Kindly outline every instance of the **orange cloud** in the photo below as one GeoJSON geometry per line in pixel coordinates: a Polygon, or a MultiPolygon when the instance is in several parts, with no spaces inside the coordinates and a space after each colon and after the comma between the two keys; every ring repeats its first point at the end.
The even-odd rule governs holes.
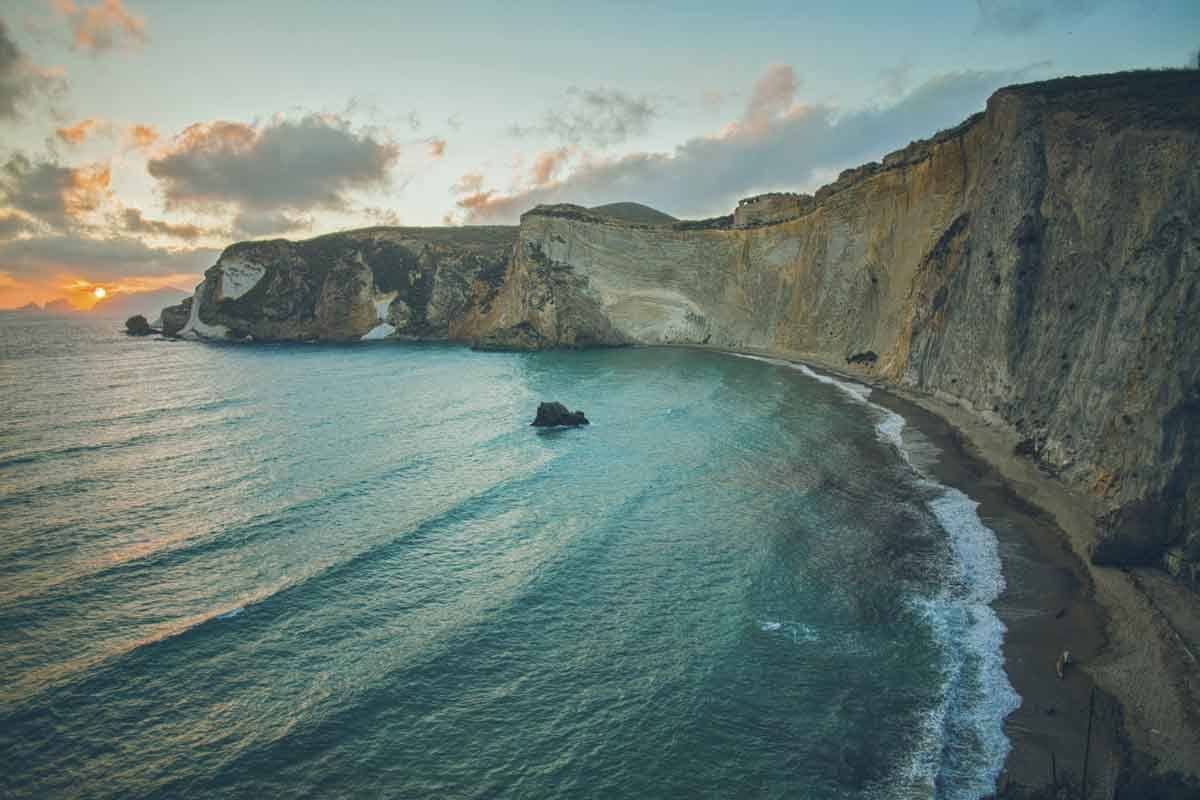
{"type": "Polygon", "coordinates": [[[76,167],[64,166],[52,161],[33,162],[19,153],[12,156],[0,169],[0,203],[7,206],[6,212],[16,212],[28,219],[36,220],[54,230],[69,230],[79,223],[82,216],[99,208],[110,199],[111,171],[107,164],[95,163],[76,167]]]}
{"type": "Polygon", "coordinates": [[[63,188],[63,206],[68,216],[77,219],[87,213],[95,210],[108,198],[111,181],[111,170],[108,165],[94,164],[83,167],[72,169],[67,183],[63,188]]]}
{"type": "Polygon", "coordinates": [[[158,141],[160,135],[156,127],[152,125],[139,124],[135,124],[129,127],[129,136],[132,142],[134,148],[144,150],[149,148],[158,141]]]}
{"type": "Polygon", "coordinates": [[[552,182],[555,176],[565,164],[571,154],[569,149],[565,147],[560,149],[540,152],[535,156],[531,171],[531,177],[535,186],[543,186],[552,182]]]}
{"type": "Polygon", "coordinates": [[[433,138],[428,141],[428,152],[431,158],[441,158],[444,156],[447,142],[443,139],[437,138],[433,138]]]}
{"type": "Polygon", "coordinates": [[[72,30],[75,48],[96,53],[114,48],[120,43],[143,42],[147,40],[144,18],[129,12],[123,5],[121,0],[105,0],[88,7],[80,7],[72,0],[52,0],[53,4],[66,19],[72,30]]]}
{"type": "Polygon", "coordinates": [[[389,186],[392,168],[400,156],[400,148],[379,129],[354,130],[349,120],[330,114],[309,114],[295,119],[280,116],[258,126],[220,120],[188,126],[147,163],[147,171],[159,183],[168,207],[214,208],[229,207],[241,211],[302,212],[318,208],[348,210],[350,191],[389,186]]]}
{"type": "Polygon", "coordinates": [[[209,151],[225,149],[236,150],[246,150],[254,144],[256,137],[255,129],[251,126],[241,123],[218,120],[210,123],[196,123],[187,127],[176,137],[175,148],[180,151],[205,150],[209,151]]]}
{"type": "Polygon", "coordinates": [[[484,178],[482,174],[476,173],[466,173],[451,187],[451,191],[456,194],[472,194],[480,191],[482,187],[484,178]]]}
{"type": "Polygon", "coordinates": [[[94,134],[105,129],[108,124],[94,118],[87,118],[71,126],[60,127],[55,131],[58,138],[67,143],[73,145],[81,144],[94,134]]]}
{"type": "Polygon", "coordinates": [[[224,231],[206,229],[194,224],[184,223],[174,223],[146,218],[140,209],[134,208],[126,208],[122,214],[122,225],[126,231],[175,238],[187,241],[193,241],[207,235],[222,235],[224,231]]]}

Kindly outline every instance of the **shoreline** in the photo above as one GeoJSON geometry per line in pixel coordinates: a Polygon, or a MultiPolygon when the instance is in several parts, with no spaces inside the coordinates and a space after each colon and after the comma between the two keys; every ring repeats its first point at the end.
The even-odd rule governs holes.
{"type": "MultiPolygon", "coordinates": [[[[1077,786],[1082,773],[1090,695],[1095,683],[1082,669],[1068,667],[1061,681],[1055,673],[1055,662],[1062,649],[1069,649],[1077,663],[1087,663],[1096,658],[1106,645],[1104,611],[1094,598],[1084,564],[1063,545],[1060,532],[1046,513],[1023,500],[991,465],[970,451],[955,428],[928,410],[881,390],[872,393],[872,402],[899,415],[938,449],[938,459],[927,469],[938,482],[958,489],[978,503],[977,515],[997,538],[1006,588],[992,606],[1006,627],[1002,648],[1003,668],[1022,703],[1004,720],[1003,728],[1011,747],[996,785],[999,792],[1014,784],[1028,789],[1049,786],[1054,779],[1077,786]]],[[[1087,776],[1098,797],[1110,797],[1121,765],[1120,704],[1106,693],[1097,692],[1087,776]]]]}
{"type": "Polygon", "coordinates": [[[1168,772],[1195,777],[1200,749],[1200,597],[1155,568],[1125,569],[1092,565],[1087,553],[1094,536],[1094,510],[1088,501],[1013,452],[1017,439],[959,406],[798,354],[752,349],[734,350],[701,345],[672,345],[710,351],[781,359],[871,387],[871,402],[899,415],[935,445],[941,454],[929,470],[940,483],[960,490],[979,503],[978,516],[997,535],[1007,588],[992,605],[1007,628],[1003,643],[1004,668],[1022,703],[1003,723],[1011,748],[997,784],[998,796],[1051,786],[1053,773],[1062,785],[1069,779],[1078,787],[1084,756],[1089,699],[1095,688],[1095,707],[1087,772],[1089,789],[1095,797],[1112,797],[1119,780],[1168,772]],[[1063,649],[1071,650],[1073,663],[1060,682],[1055,673],[1055,659],[1063,649]]]}

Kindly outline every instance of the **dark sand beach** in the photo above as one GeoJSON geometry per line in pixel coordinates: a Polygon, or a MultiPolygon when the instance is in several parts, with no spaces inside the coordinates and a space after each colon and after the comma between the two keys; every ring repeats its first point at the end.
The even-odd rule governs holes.
{"type": "MultiPolygon", "coordinates": [[[[1083,666],[1095,660],[1105,647],[1105,620],[1084,563],[1071,551],[1053,519],[1021,497],[996,469],[973,453],[961,433],[930,412],[892,394],[876,390],[872,401],[903,416],[938,448],[941,456],[931,470],[939,481],[959,489],[978,502],[980,519],[997,534],[1007,586],[995,607],[1007,628],[1004,647],[1005,665],[1011,681],[1022,700],[1021,705],[1007,720],[1004,729],[1013,745],[999,787],[1013,781],[1024,786],[1041,786],[1056,778],[1079,785],[1087,742],[1089,702],[1095,683],[1083,666]],[[1060,681],[1055,672],[1055,660],[1064,649],[1069,650],[1073,661],[1060,681]]],[[[1099,797],[1110,797],[1120,764],[1120,706],[1108,693],[1096,691],[1088,769],[1089,784],[1099,797]]]]}
{"type": "MultiPolygon", "coordinates": [[[[937,480],[960,490],[979,503],[978,516],[997,534],[1007,587],[995,607],[1007,629],[1004,645],[1005,668],[1022,704],[1004,724],[1012,746],[998,790],[1046,787],[1054,780],[1078,790],[1087,755],[1087,796],[1112,797],[1120,779],[1156,782],[1167,773],[1166,785],[1178,788],[1177,778],[1191,776],[1200,760],[1200,634],[1200,596],[1161,570],[1149,567],[1120,569],[1093,565],[1088,558],[1098,506],[1015,453],[1016,436],[981,419],[976,413],[940,398],[920,395],[802,354],[746,350],[750,354],[792,360],[829,374],[872,386],[871,402],[897,413],[939,450],[937,462],[928,468],[937,480]],[[1062,650],[1070,650],[1072,663],[1060,681],[1054,665],[1062,650]],[[1087,722],[1094,689],[1090,745],[1087,722]]],[[[1142,796],[1142,789],[1127,789],[1119,796],[1142,796]]]]}

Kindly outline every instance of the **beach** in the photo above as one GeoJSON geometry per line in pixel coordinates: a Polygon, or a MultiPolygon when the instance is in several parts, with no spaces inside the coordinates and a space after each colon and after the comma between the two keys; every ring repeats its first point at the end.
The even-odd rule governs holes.
{"type": "MultiPolygon", "coordinates": [[[[1005,667],[1022,704],[1004,723],[1012,748],[998,787],[1014,782],[1030,788],[1071,777],[1076,786],[1083,769],[1091,691],[1096,684],[1084,666],[1094,663],[1105,649],[1105,615],[1094,594],[1085,564],[1067,547],[1052,518],[1018,494],[994,467],[977,455],[957,430],[930,412],[894,395],[876,390],[872,401],[897,413],[935,445],[941,456],[930,469],[939,481],[959,489],[979,503],[979,518],[997,534],[1007,587],[994,607],[1007,628],[1004,644],[1005,667]],[[1059,680],[1055,663],[1062,650],[1070,650],[1072,662],[1059,680]]],[[[1101,689],[1096,694],[1088,770],[1089,783],[1101,798],[1110,796],[1120,765],[1120,705],[1101,689]]]]}
{"type": "MultiPolygon", "coordinates": [[[[1127,781],[1171,772],[1194,780],[1200,759],[1200,595],[1158,568],[1117,568],[1094,565],[1089,556],[1099,504],[1039,470],[1033,462],[1015,453],[1017,437],[947,399],[921,394],[804,354],[742,348],[736,353],[786,360],[872,387],[871,402],[899,415],[939,450],[938,459],[927,468],[940,483],[958,489],[979,503],[978,515],[997,535],[1007,588],[994,606],[1007,629],[1004,642],[1005,668],[1022,704],[1004,723],[1012,747],[997,785],[1002,797],[1006,787],[1041,788],[1055,780],[1079,786],[1086,751],[1088,791],[1098,797],[1112,797],[1122,773],[1127,781]],[[1072,657],[1062,679],[1057,678],[1055,662],[1065,649],[1072,657]],[[1089,711],[1095,689],[1089,746],[1089,711]]],[[[734,352],[723,348],[687,345],[691,348],[734,352]]]]}
{"type": "Polygon", "coordinates": [[[933,441],[943,453],[933,470],[938,479],[978,500],[980,516],[998,535],[1008,588],[995,607],[1008,628],[1004,649],[1006,670],[1023,703],[1004,726],[1013,745],[999,787],[1012,780],[1026,787],[1049,784],[1054,765],[1061,780],[1065,769],[1077,780],[1082,771],[1091,689],[1096,688],[1088,776],[1090,789],[1097,797],[1111,797],[1120,769],[1136,774],[1175,772],[1191,776],[1200,762],[1200,672],[1196,659],[1200,637],[1200,597],[1162,570],[1146,567],[1126,569],[1093,565],[1088,557],[1098,506],[1014,453],[1017,437],[984,422],[969,409],[815,362],[812,366],[873,386],[872,401],[901,415],[933,441]],[[1055,675],[1055,661],[1063,649],[1070,650],[1073,662],[1062,681],[1055,675]]]}

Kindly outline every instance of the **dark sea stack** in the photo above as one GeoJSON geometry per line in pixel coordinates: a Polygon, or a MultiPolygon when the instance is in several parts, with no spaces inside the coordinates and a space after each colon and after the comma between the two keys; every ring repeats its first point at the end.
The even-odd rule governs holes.
{"type": "Polygon", "coordinates": [[[125,324],[126,334],[133,336],[146,336],[156,332],[143,315],[134,315],[126,320],[125,324]]]}
{"type": "Polygon", "coordinates": [[[576,427],[590,424],[583,411],[578,410],[574,412],[569,411],[562,403],[552,401],[540,403],[538,407],[535,420],[530,424],[535,427],[576,427]]]}

